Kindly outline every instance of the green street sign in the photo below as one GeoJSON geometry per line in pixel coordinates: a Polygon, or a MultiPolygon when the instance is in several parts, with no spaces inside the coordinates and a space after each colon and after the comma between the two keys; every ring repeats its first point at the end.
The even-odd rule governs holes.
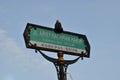
{"type": "Polygon", "coordinates": [[[90,46],[86,36],[81,34],[74,33],[66,31],[64,31],[60,33],[56,33],[53,28],[50,28],[42,26],[29,23],[28,23],[25,30],[23,36],[24,34],[25,44],[26,42],[26,47],[29,48],[43,50],[55,52],[63,51],[64,53],[72,55],[77,55],[83,57],[89,57],[90,55],[90,46]]]}

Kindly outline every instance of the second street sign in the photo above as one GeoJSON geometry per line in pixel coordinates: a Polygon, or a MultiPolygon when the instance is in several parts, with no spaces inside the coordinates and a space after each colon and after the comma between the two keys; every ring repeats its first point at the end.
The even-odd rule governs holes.
{"type": "Polygon", "coordinates": [[[89,57],[90,55],[90,46],[86,36],[81,34],[74,33],[66,31],[64,31],[61,33],[56,33],[53,28],[50,28],[42,26],[29,23],[28,23],[24,32],[24,37],[27,49],[28,48],[43,50],[55,52],[62,51],[67,54],[73,55],[77,55],[83,57],[89,57]]]}

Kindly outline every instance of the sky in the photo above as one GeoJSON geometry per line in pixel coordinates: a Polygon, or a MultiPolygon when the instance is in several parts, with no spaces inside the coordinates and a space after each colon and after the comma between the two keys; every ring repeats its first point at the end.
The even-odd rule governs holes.
{"type": "MultiPolygon", "coordinates": [[[[39,25],[41,25],[53,28],[56,21],[57,20],[59,20],[62,24],[62,26],[64,30],[73,32],[86,35],[90,44],[91,48],[90,54],[90,58],[84,58],[84,60],[79,59],[76,63],[69,66],[67,72],[68,72],[67,76],[68,80],[119,80],[120,78],[120,57],[119,59],[120,53],[119,54],[120,46],[120,35],[119,37],[120,31],[120,0],[0,0],[0,80],[53,80],[57,80],[57,75],[56,70],[53,64],[42,57],[39,53],[35,53],[34,49],[30,49],[26,48],[23,36],[23,33],[25,29],[27,23],[31,23],[39,25]]],[[[52,57],[56,57],[57,53],[52,53],[46,52],[44,53],[52,57]]],[[[67,55],[69,56],[63,58],[66,59],[73,59],[77,57],[75,56],[67,55]]]]}

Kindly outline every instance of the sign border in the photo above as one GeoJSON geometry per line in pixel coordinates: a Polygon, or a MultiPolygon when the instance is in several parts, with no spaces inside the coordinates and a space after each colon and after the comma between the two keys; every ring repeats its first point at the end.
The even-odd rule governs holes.
{"type": "MultiPolygon", "coordinates": [[[[48,49],[40,47],[36,47],[36,45],[29,44],[31,43],[29,42],[30,40],[29,36],[27,35],[31,33],[29,33],[31,27],[30,26],[34,27],[34,29],[39,28],[41,28],[49,30],[54,31],[54,28],[51,28],[39,25],[28,23],[27,24],[23,34],[25,42],[27,48],[38,49],[47,51],[56,52],[60,52],[58,50],[48,49]]],[[[86,49],[87,53],[87,55],[80,53],[82,54],[78,53],[80,54],[77,53],[74,53],[62,51],[66,54],[74,55],[78,56],[85,57],[88,57],[89,59],[90,55],[90,45],[87,39],[86,35],[75,33],[67,31],[63,31],[62,33],[70,34],[73,35],[77,35],[78,37],[82,37],[84,39],[85,45],[87,45],[86,49]]],[[[58,32],[58,34],[59,34],[59,33],[58,32]]]]}

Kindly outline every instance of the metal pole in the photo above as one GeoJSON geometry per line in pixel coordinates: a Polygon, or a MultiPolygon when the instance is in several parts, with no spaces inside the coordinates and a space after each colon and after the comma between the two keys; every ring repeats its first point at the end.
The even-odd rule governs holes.
{"type": "Polygon", "coordinates": [[[59,73],[60,77],[59,75],[60,79],[61,80],[65,80],[65,76],[66,74],[64,70],[64,61],[63,56],[63,52],[58,52],[58,63],[59,69],[59,73]]]}
{"type": "Polygon", "coordinates": [[[63,65],[59,65],[60,71],[60,80],[64,80],[64,74],[63,65]]]}

